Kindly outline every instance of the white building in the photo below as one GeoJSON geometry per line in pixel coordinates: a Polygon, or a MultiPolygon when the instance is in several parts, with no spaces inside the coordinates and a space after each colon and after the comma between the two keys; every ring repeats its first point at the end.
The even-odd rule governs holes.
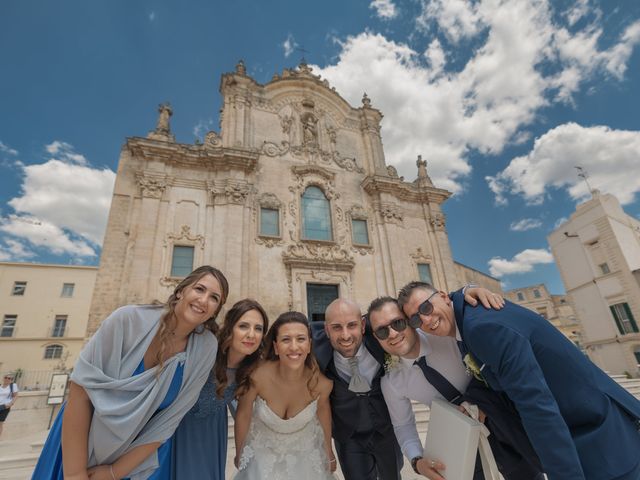
{"type": "Polygon", "coordinates": [[[640,360],[640,335],[638,325],[640,318],[640,221],[626,214],[615,197],[608,194],[601,195],[594,190],[593,198],[579,205],[569,219],[549,235],[548,240],[566,289],[583,329],[583,344],[592,360],[602,368],[613,374],[628,373],[637,377],[640,360]]]}

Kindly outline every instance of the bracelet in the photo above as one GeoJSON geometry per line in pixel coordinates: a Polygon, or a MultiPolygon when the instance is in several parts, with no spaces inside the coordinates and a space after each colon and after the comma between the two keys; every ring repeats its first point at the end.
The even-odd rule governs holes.
{"type": "Polygon", "coordinates": [[[419,460],[423,459],[423,456],[415,456],[417,457],[413,457],[410,462],[412,468],[416,474],[420,474],[419,470],[418,472],[417,464],[419,460]]]}
{"type": "Polygon", "coordinates": [[[111,463],[110,465],[110,473],[113,480],[117,480],[114,473],[113,469],[113,465],[111,463]]]}
{"type": "Polygon", "coordinates": [[[464,285],[462,289],[462,294],[465,295],[466,295],[466,290],[470,288],[478,288],[478,285],[473,283],[468,283],[464,285]]]}

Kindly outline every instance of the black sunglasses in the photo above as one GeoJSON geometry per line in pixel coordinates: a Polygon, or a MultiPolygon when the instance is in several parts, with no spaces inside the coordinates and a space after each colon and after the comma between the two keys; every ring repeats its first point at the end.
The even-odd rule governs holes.
{"type": "Polygon", "coordinates": [[[419,305],[417,312],[410,317],[411,324],[418,324],[413,328],[418,328],[422,323],[422,319],[421,321],[420,315],[428,316],[432,313],[434,309],[433,304],[429,301],[439,292],[435,291],[426,300],[419,305]]]}
{"type": "Polygon", "coordinates": [[[374,335],[380,340],[386,340],[389,336],[391,328],[397,332],[403,331],[409,326],[415,329],[421,325],[421,321],[418,317],[417,325],[413,319],[401,318],[397,318],[388,325],[380,327],[374,331],[374,335]]]}

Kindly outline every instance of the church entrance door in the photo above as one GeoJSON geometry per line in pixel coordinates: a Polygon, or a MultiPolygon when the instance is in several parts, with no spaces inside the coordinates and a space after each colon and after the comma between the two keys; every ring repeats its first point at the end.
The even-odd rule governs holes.
{"type": "Polygon", "coordinates": [[[307,283],[307,308],[309,320],[314,321],[320,320],[324,322],[325,318],[324,314],[327,307],[333,300],[337,299],[339,294],[338,285],[317,284],[307,283]]]}

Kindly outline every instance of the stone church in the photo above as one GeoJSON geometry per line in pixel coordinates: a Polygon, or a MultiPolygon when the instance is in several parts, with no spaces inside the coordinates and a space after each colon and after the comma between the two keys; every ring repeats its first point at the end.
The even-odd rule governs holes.
{"type": "MultiPolygon", "coordinates": [[[[177,143],[170,129],[171,107],[160,105],[157,127],[145,137],[128,138],[122,149],[104,243],[90,311],[88,335],[119,305],[166,299],[178,281],[198,265],[211,264],[221,269],[231,283],[227,306],[246,296],[261,301],[272,318],[287,310],[300,310],[315,319],[323,319],[325,306],[338,296],[353,298],[364,308],[379,295],[395,295],[400,287],[412,279],[428,280],[447,292],[465,283],[465,272],[484,276],[453,261],[441,206],[451,193],[435,187],[427,174],[426,162],[418,157],[415,181],[406,182],[393,167],[386,165],[380,131],[381,114],[364,94],[361,106],[353,107],[304,63],[275,76],[263,86],[248,75],[241,61],[233,72],[221,75],[220,91],[223,98],[219,132],[210,131],[202,143],[189,144],[177,143]]],[[[500,290],[498,281],[489,287],[500,290]]]]}

